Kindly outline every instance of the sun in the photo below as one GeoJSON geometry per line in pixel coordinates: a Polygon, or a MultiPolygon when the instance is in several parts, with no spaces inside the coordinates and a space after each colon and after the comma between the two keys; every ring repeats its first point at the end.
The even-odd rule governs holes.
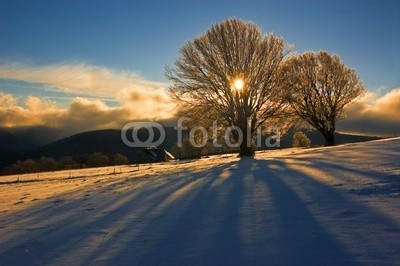
{"type": "Polygon", "coordinates": [[[233,86],[236,90],[242,90],[244,86],[244,81],[241,79],[236,79],[235,81],[234,79],[233,86]]]}

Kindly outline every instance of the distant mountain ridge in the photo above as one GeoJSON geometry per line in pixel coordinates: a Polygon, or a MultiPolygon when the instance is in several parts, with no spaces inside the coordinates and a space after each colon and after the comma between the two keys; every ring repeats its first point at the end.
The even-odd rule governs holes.
{"type": "Polygon", "coordinates": [[[16,128],[10,129],[4,128],[0,128],[0,149],[16,151],[25,151],[48,144],[67,136],[59,130],[54,128],[46,127],[24,127],[22,128],[16,128]]]}
{"type": "Polygon", "coordinates": [[[48,127],[33,127],[11,128],[13,129],[5,128],[0,128],[0,169],[18,159],[22,155],[37,148],[51,143],[66,136],[63,132],[57,129],[52,128],[48,127]]]}
{"type": "MultiPolygon", "coordinates": [[[[21,157],[26,158],[38,159],[43,156],[52,157],[56,159],[59,159],[65,156],[70,156],[75,157],[84,156],[96,152],[100,152],[104,154],[112,154],[119,153],[129,158],[133,157],[143,148],[139,147],[129,147],[122,141],[121,134],[121,130],[115,129],[109,129],[105,130],[99,130],[80,133],[64,138],[52,143],[35,149],[26,153],[21,157]]],[[[166,134],[166,138],[162,145],[159,146],[160,148],[169,149],[176,143],[176,136],[174,139],[173,127],[164,127],[166,134]]],[[[138,136],[140,140],[144,140],[148,137],[144,131],[139,131],[138,136]]],[[[131,132],[127,131],[128,139],[131,132]]]]}
{"type": "MultiPolygon", "coordinates": [[[[119,153],[129,158],[134,158],[142,148],[132,147],[125,145],[121,138],[121,130],[117,129],[112,129],[91,131],[80,133],[54,141],[40,146],[40,143],[45,143],[52,139],[57,138],[57,133],[50,130],[41,129],[45,134],[43,135],[46,140],[41,140],[39,132],[41,130],[37,129],[32,133],[20,134],[0,130],[0,170],[5,167],[10,165],[17,160],[32,159],[38,159],[43,156],[59,159],[66,156],[76,157],[85,156],[95,152],[99,152],[110,155],[119,153]]],[[[177,131],[171,126],[165,126],[166,138],[159,148],[166,149],[173,153],[177,150],[173,148],[177,144],[177,131]]],[[[366,141],[377,139],[377,137],[364,136],[336,133],[337,144],[366,141]]],[[[310,139],[313,145],[321,146],[324,145],[324,139],[318,132],[314,131],[303,131],[310,139]]],[[[290,130],[286,135],[281,138],[281,143],[280,148],[292,147],[292,140],[295,130],[290,130]]],[[[148,137],[146,132],[139,131],[138,135],[139,139],[144,140],[148,137]]],[[[132,132],[128,132],[128,136],[132,132]]]]}

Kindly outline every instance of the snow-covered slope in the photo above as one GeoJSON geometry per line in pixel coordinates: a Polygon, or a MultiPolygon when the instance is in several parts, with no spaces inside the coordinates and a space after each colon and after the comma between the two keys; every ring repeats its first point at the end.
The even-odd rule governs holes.
{"type": "Polygon", "coordinates": [[[196,161],[158,164],[135,167],[104,168],[20,176],[8,176],[0,179],[0,265],[54,264],[59,265],[83,264],[176,265],[207,265],[324,264],[397,264],[400,259],[400,138],[387,140],[306,150],[296,149],[258,153],[255,159],[241,159],[231,156],[212,157],[196,161]]]}

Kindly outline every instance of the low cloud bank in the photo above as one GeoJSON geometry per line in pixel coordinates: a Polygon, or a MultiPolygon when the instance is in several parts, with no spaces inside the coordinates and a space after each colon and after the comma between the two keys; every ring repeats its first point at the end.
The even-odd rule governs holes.
{"type": "Polygon", "coordinates": [[[10,94],[0,93],[0,127],[17,127],[36,126],[40,125],[63,129],[74,133],[79,132],[98,129],[117,128],[121,128],[126,122],[134,120],[163,119],[171,117],[171,107],[168,105],[169,111],[161,108],[167,108],[166,104],[160,103],[158,107],[152,108],[152,104],[143,105],[134,101],[127,101],[124,105],[117,107],[110,107],[104,102],[100,100],[91,100],[80,97],[75,97],[67,108],[58,108],[55,102],[38,98],[33,96],[26,97],[24,104],[18,106],[16,98],[10,94]]]}
{"type": "MultiPolygon", "coordinates": [[[[12,94],[0,92],[0,127],[45,126],[54,127],[74,132],[108,128],[121,128],[127,121],[138,120],[157,120],[171,118],[174,113],[175,107],[165,93],[168,84],[148,80],[132,72],[115,70],[82,63],[64,63],[38,67],[19,63],[0,64],[0,79],[8,79],[22,81],[34,84],[41,84],[44,90],[61,92],[71,97],[71,101],[66,108],[58,107],[55,101],[28,95],[21,99],[12,94]],[[119,102],[118,106],[109,106],[103,99],[109,99],[119,102]]],[[[338,123],[338,131],[368,135],[387,136],[400,135],[400,88],[395,88],[382,96],[369,92],[349,105],[346,109],[346,118],[338,123]]]]}
{"type": "Polygon", "coordinates": [[[400,88],[396,88],[379,97],[377,94],[371,92],[367,92],[364,96],[351,103],[346,109],[346,118],[338,123],[338,130],[348,132],[368,135],[385,136],[400,136],[400,88]]]}
{"type": "Polygon", "coordinates": [[[169,118],[173,116],[175,105],[168,99],[165,90],[169,84],[159,82],[149,81],[131,72],[114,70],[81,63],[67,63],[38,67],[34,67],[24,64],[14,63],[0,65],[0,79],[6,79],[22,81],[30,84],[41,84],[43,90],[63,92],[72,98],[67,108],[61,108],[57,106],[57,102],[35,96],[28,95],[22,98],[18,98],[13,94],[0,92],[0,127],[20,127],[41,125],[52,127],[69,129],[75,132],[106,128],[121,128],[126,121],[137,120],[155,120],[169,118]],[[110,99],[119,103],[117,107],[108,106],[104,100],[95,98],[110,99]]]}

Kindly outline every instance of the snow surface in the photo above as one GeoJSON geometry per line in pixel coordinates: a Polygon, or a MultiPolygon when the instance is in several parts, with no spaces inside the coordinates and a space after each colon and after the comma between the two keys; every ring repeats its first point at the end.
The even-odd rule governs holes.
{"type": "Polygon", "coordinates": [[[302,265],[357,264],[399,264],[400,257],[400,138],[387,140],[313,149],[292,149],[258,153],[254,159],[240,159],[233,156],[216,156],[195,161],[166,163],[140,166],[126,166],[0,177],[0,265],[88,265],[243,265],[288,264],[302,265]]]}

